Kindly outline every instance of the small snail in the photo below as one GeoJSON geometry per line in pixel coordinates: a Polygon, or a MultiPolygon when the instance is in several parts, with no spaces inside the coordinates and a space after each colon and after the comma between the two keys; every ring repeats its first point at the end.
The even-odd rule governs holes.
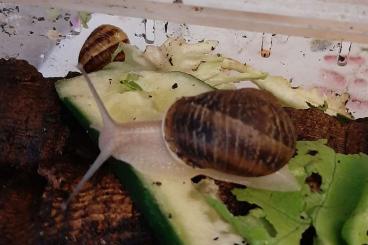
{"type": "Polygon", "coordinates": [[[296,140],[293,124],[276,100],[270,93],[256,89],[224,90],[208,92],[197,96],[178,99],[169,109],[163,121],[132,122],[117,124],[109,115],[87,74],[80,67],[98,107],[102,117],[103,127],[98,129],[100,133],[99,138],[100,154],[70,196],[69,201],[77,194],[84,184],[110,156],[128,163],[145,175],[179,179],[189,179],[197,175],[205,175],[220,180],[266,189],[284,191],[296,191],[299,187],[295,179],[284,166],[290,159],[294,153],[296,140]]]}
{"type": "MultiPolygon", "coordinates": [[[[86,72],[92,72],[98,70],[102,68],[106,65],[111,62],[112,56],[118,47],[120,42],[129,43],[129,40],[126,34],[119,28],[115,26],[105,24],[107,25],[102,25],[96,28],[89,36],[82,47],[79,56],[78,61],[83,67],[86,72]]],[[[123,51],[119,52],[114,59],[114,61],[125,61],[125,55],[123,51]]]]}

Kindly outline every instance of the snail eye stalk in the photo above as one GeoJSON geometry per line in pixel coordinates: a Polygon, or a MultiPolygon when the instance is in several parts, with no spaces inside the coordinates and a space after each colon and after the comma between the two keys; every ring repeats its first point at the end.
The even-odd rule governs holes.
{"type": "Polygon", "coordinates": [[[101,128],[100,132],[104,132],[99,136],[100,153],[96,159],[82,178],[75,188],[72,193],[66,201],[61,207],[65,210],[68,205],[81,190],[86,182],[87,182],[102,165],[107,159],[111,156],[114,149],[114,140],[109,140],[114,138],[115,132],[118,126],[111,117],[108,112],[96,90],[91,80],[88,75],[84,70],[81,64],[79,64],[78,68],[83,74],[101,115],[103,123],[102,130],[101,128]],[[108,138],[108,140],[105,139],[108,138]]]}

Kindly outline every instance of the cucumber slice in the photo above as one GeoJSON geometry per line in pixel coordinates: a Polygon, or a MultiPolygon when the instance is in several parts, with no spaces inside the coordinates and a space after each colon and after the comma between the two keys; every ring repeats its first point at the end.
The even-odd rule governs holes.
{"type": "MultiPolygon", "coordinates": [[[[220,217],[209,205],[192,183],[181,179],[173,180],[152,178],[148,176],[144,176],[135,170],[129,165],[117,160],[113,160],[112,166],[120,180],[128,190],[162,244],[213,244],[217,242],[221,244],[240,244],[244,241],[238,234],[233,231],[231,226],[220,217]]],[[[120,72],[114,70],[106,71],[102,70],[91,74],[91,78],[111,115],[114,119],[120,122],[136,120],[153,120],[161,119],[165,111],[178,97],[194,95],[212,90],[213,88],[192,76],[178,72],[161,73],[150,71],[141,71],[132,73],[120,72]],[[123,86],[128,83],[133,86],[123,86]]],[[[91,124],[95,125],[101,123],[100,115],[87,86],[82,76],[71,79],[58,81],[56,87],[59,96],[82,124],[88,129],[91,124]]]]}

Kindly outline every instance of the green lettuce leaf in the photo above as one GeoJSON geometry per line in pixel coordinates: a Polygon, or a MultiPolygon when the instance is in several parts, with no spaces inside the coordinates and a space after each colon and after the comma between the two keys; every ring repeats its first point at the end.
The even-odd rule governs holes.
{"type": "MultiPolygon", "coordinates": [[[[333,174],[331,184],[325,192],[326,193],[322,207],[317,208],[313,218],[313,222],[317,232],[317,244],[345,244],[341,233],[345,223],[355,210],[359,204],[360,200],[364,201],[365,197],[364,188],[368,180],[368,156],[363,154],[359,155],[350,155],[336,154],[335,165],[335,170],[333,174]]],[[[367,219],[361,224],[367,227],[368,221],[367,219]]],[[[359,236],[355,230],[353,236],[359,236]]],[[[367,235],[365,229],[365,236],[367,242],[367,235]]]]}
{"type": "Polygon", "coordinates": [[[91,13],[83,11],[81,11],[77,14],[79,14],[79,19],[80,17],[81,24],[83,27],[84,28],[88,28],[88,22],[90,21],[91,17],[91,13]]]}
{"type": "Polygon", "coordinates": [[[218,198],[211,196],[207,198],[208,203],[215,208],[220,215],[233,226],[235,230],[251,244],[299,244],[303,233],[311,224],[315,227],[317,235],[315,244],[343,244],[347,241],[362,241],[361,234],[353,231],[359,223],[362,227],[359,231],[366,232],[367,222],[356,215],[363,213],[367,215],[366,201],[364,188],[359,187],[366,185],[368,178],[368,156],[364,154],[348,155],[335,153],[332,149],[325,145],[325,140],[318,141],[301,141],[297,143],[297,155],[289,162],[289,169],[295,175],[302,187],[299,192],[275,192],[249,188],[241,189],[234,189],[233,193],[239,201],[245,201],[259,207],[252,210],[246,216],[235,216],[231,214],[218,198]],[[313,174],[320,175],[322,182],[319,190],[314,190],[306,183],[305,179],[313,174]]]}
{"type": "Polygon", "coordinates": [[[342,233],[343,239],[349,243],[347,244],[368,244],[368,234],[367,236],[368,228],[368,183],[367,181],[362,189],[362,197],[359,202],[357,206],[343,227],[342,233]]]}
{"type": "Polygon", "coordinates": [[[123,84],[126,88],[127,91],[143,91],[143,90],[136,82],[139,78],[140,76],[138,74],[134,73],[129,73],[124,75],[126,76],[120,82],[120,84],[123,84]]]}
{"type": "Polygon", "coordinates": [[[232,225],[232,226],[237,233],[243,237],[248,239],[249,241],[253,241],[253,244],[263,244],[267,241],[272,240],[271,234],[274,233],[273,229],[270,225],[264,218],[265,214],[261,209],[255,209],[251,210],[247,216],[234,216],[221,201],[215,198],[211,197],[206,197],[206,201],[218,212],[225,221],[232,225]]]}

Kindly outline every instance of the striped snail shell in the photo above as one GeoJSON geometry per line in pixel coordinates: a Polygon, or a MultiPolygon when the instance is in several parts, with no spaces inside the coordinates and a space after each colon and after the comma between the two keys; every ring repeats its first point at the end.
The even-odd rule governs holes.
{"type": "Polygon", "coordinates": [[[251,177],[261,176],[270,174],[282,168],[292,157],[295,149],[296,135],[292,122],[273,95],[265,91],[249,88],[237,90],[218,90],[191,97],[181,98],[169,108],[164,121],[164,135],[167,145],[173,153],[187,164],[201,168],[210,168],[230,174],[251,177]]]}
{"type": "MultiPolygon", "coordinates": [[[[78,61],[83,67],[86,72],[92,72],[101,69],[106,65],[111,62],[112,56],[118,47],[120,42],[129,43],[129,40],[126,34],[119,28],[115,26],[106,24],[98,27],[91,33],[83,45],[80,52],[79,56],[78,61]]],[[[115,58],[114,61],[124,61],[125,57],[124,52],[120,52],[115,58]]]]}

